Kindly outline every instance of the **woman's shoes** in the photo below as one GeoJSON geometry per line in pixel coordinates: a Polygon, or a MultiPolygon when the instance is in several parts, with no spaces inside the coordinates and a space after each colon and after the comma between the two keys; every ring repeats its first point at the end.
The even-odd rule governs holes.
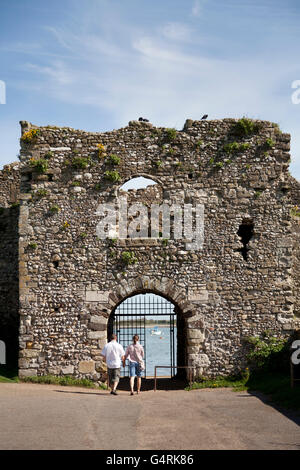
{"type": "Polygon", "coordinates": [[[131,392],[130,394],[131,396],[134,395],[134,392],[131,392]]]}

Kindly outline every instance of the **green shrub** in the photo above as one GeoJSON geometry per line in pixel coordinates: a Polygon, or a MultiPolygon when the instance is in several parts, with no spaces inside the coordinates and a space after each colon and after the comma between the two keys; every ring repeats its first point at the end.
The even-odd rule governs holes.
{"type": "Polygon", "coordinates": [[[79,157],[74,157],[72,161],[72,167],[75,169],[86,169],[88,166],[90,162],[90,160],[89,158],[79,157]]]}
{"type": "Polygon", "coordinates": [[[248,143],[241,143],[235,142],[231,143],[225,144],[223,148],[225,152],[229,154],[234,153],[236,153],[244,151],[250,148],[250,144],[248,143]]]}
{"type": "Polygon", "coordinates": [[[175,128],[167,128],[165,132],[165,139],[169,142],[173,141],[173,139],[174,141],[177,135],[177,132],[175,128]]]}
{"type": "Polygon", "coordinates": [[[81,186],[81,183],[79,181],[76,181],[72,182],[72,184],[73,187],[77,187],[81,186]]]}
{"type": "Polygon", "coordinates": [[[294,206],[294,207],[290,209],[290,215],[293,217],[299,218],[300,216],[300,208],[298,206],[294,206]]]}
{"type": "Polygon", "coordinates": [[[44,159],[37,159],[39,160],[30,159],[30,166],[35,169],[38,173],[43,174],[47,172],[48,168],[48,161],[44,159]]]}
{"type": "Polygon", "coordinates": [[[108,158],[108,163],[114,166],[116,166],[120,165],[121,161],[121,158],[114,154],[111,154],[108,158]]]}
{"type": "Polygon", "coordinates": [[[268,138],[265,143],[265,147],[269,148],[270,149],[274,147],[275,146],[275,142],[270,138],[268,138]]]}
{"type": "Polygon", "coordinates": [[[108,180],[112,182],[117,182],[121,180],[121,177],[118,171],[114,170],[112,171],[106,171],[104,175],[106,180],[108,180]]]}
{"type": "Polygon", "coordinates": [[[46,159],[47,160],[51,159],[54,155],[53,152],[50,151],[48,152],[44,155],[45,160],[46,159]]]}
{"type": "Polygon", "coordinates": [[[50,212],[50,213],[54,214],[60,212],[61,209],[58,207],[60,206],[54,205],[52,207],[51,206],[49,210],[50,212]]]}
{"type": "Polygon", "coordinates": [[[37,244],[35,243],[29,243],[28,246],[29,249],[33,250],[37,249],[37,244]]]}
{"type": "Polygon", "coordinates": [[[250,337],[246,338],[246,342],[250,346],[250,351],[246,358],[250,361],[250,365],[255,369],[281,372],[282,371],[288,371],[289,367],[289,354],[290,356],[288,340],[284,338],[280,338],[273,336],[268,332],[265,332],[262,338],[256,337],[250,337]]]}
{"type": "Polygon", "coordinates": [[[133,252],[126,251],[121,254],[121,259],[123,263],[123,264],[130,265],[134,264],[138,261],[136,257],[134,252],[133,252]]]}
{"type": "Polygon", "coordinates": [[[42,198],[46,196],[47,196],[48,192],[46,189],[41,189],[37,190],[34,194],[34,196],[36,196],[38,198],[42,198]]]}
{"type": "Polygon", "coordinates": [[[237,136],[241,137],[250,135],[256,133],[260,130],[260,125],[252,120],[244,117],[238,121],[234,126],[232,130],[232,133],[237,136]]]}

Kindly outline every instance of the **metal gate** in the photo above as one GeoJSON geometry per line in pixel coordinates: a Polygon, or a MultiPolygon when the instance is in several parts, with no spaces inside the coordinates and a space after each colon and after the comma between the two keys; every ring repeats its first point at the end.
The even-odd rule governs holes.
{"type": "MultiPolygon", "coordinates": [[[[164,298],[154,294],[141,294],[128,298],[120,304],[110,318],[108,334],[113,333],[117,334],[118,342],[125,348],[132,343],[132,339],[133,335],[138,334],[140,338],[140,343],[144,349],[145,355],[144,359],[145,363],[144,377],[147,378],[147,356],[151,353],[147,349],[147,332],[151,321],[160,319],[160,327],[162,319],[169,328],[170,356],[171,377],[175,376],[176,364],[176,340],[175,335],[176,319],[177,315],[175,311],[175,306],[170,302],[164,298]]],[[[129,377],[129,367],[127,364],[126,367],[121,369],[121,377],[129,377]]]]}

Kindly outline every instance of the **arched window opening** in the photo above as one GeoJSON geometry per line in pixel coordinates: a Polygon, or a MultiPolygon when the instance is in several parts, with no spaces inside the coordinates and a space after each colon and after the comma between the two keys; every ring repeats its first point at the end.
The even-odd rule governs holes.
{"type": "Polygon", "coordinates": [[[157,183],[153,180],[149,178],[141,177],[136,177],[131,179],[125,183],[120,187],[120,190],[125,191],[129,191],[127,190],[133,189],[137,190],[138,189],[145,189],[150,186],[156,185],[157,183]]]}

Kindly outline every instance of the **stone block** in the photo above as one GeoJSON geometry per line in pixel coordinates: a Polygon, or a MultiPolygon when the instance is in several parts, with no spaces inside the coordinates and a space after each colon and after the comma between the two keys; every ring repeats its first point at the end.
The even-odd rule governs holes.
{"type": "Polygon", "coordinates": [[[86,293],[85,298],[86,302],[108,302],[109,300],[109,292],[92,291],[87,290],[86,293]]]}
{"type": "Polygon", "coordinates": [[[72,375],[74,372],[74,366],[72,365],[71,365],[61,368],[61,373],[64,375],[72,375]]]}
{"type": "Polygon", "coordinates": [[[83,374],[87,374],[94,373],[95,371],[95,362],[93,361],[81,361],[79,364],[79,372],[83,374]]]}
{"type": "Polygon", "coordinates": [[[195,329],[189,328],[187,331],[188,335],[188,339],[195,339],[200,340],[197,342],[203,342],[204,340],[204,334],[199,329],[195,329]]]}
{"type": "Polygon", "coordinates": [[[107,327],[107,319],[101,316],[93,315],[92,315],[90,319],[90,323],[89,326],[92,330],[101,331],[106,331],[107,327]]]}
{"type": "Polygon", "coordinates": [[[193,291],[188,293],[188,300],[192,302],[199,303],[206,303],[208,300],[208,291],[206,290],[203,290],[199,291],[193,291]]]}
{"type": "Polygon", "coordinates": [[[38,357],[39,353],[39,351],[31,349],[25,349],[20,352],[20,356],[26,358],[34,358],[38,357]]]}
{"type": "Polygon", "coordinates": [[[19,378],[35,376],[37,376],[37,370],[35,369],[19,369],[19,378]]]}
{"type": "Polygon", "coordinates": [[[107,332],[105,331],[89,331],[87,335],[88,339],[97,340],[106,339],[107,335],[107,332]]]}

